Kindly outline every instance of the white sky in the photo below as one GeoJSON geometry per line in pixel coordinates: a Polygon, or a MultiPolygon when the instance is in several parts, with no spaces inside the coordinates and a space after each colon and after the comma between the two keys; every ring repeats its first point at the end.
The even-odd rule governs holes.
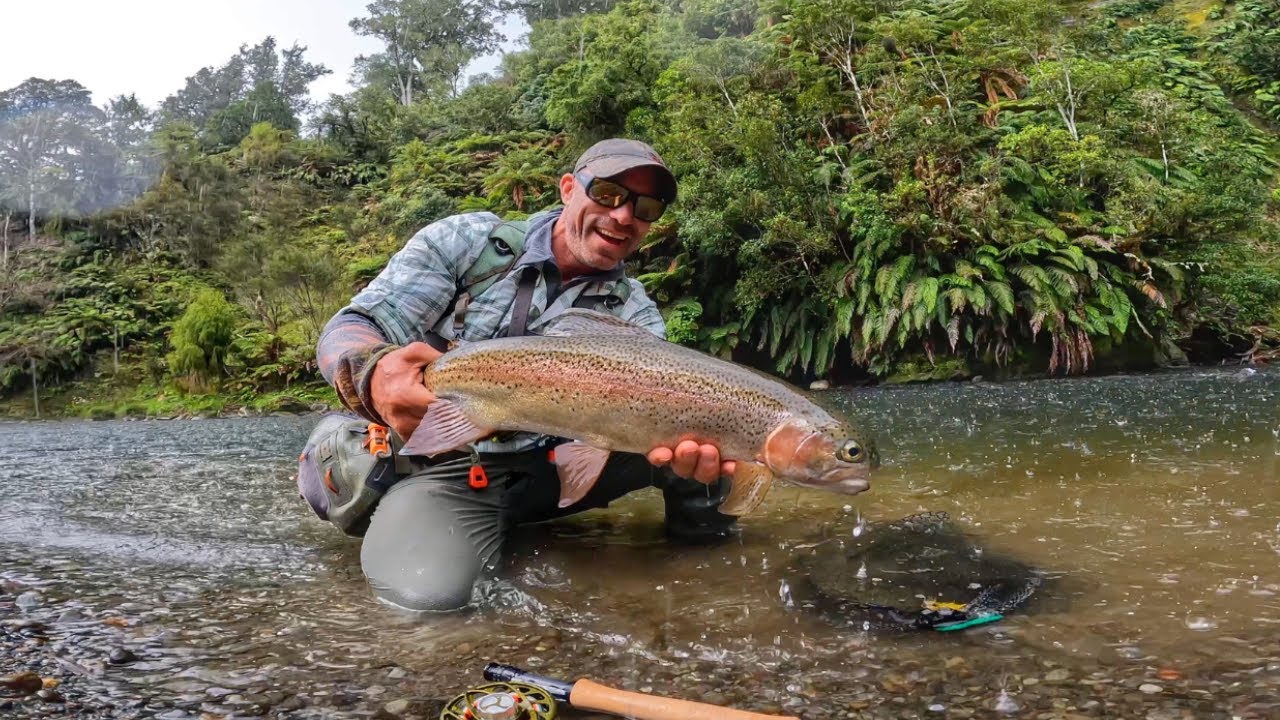
{"type": "MultiPolygon", "coordinates": [[[[368,0],[224,0],[196,3],[189,0],[0,0],[4,31],[0,43],[0,90],[10,89],[30,77],[76,80],[92,92],[97,106],[120,94],[134,93],[152,109],[202,67],[223,65],[243,44],[253,45],[272,34],[281,49],[296,43],[307,47],[306,60],[323,64],[333,71],[311,85],[313,98],[323,100],[331,93],[345,93],[355,56],[379,51],[382,45],[373,38],[355,36],[347,24],[352,18],[364,15],[368,0]]],[[[494,70],[498,64],[496,56],[474,61],[467,74],[494,70]]],[[[511,48],[524,32],[521,22],[511,21],[503,28],[511,48]]]]}

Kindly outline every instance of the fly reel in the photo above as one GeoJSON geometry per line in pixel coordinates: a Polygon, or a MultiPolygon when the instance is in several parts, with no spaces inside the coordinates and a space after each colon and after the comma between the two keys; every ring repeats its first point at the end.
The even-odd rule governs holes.
{"type": "Polygon", "coordinates": [[[440,720],[553,720],[556,716],[556,703],[549,691],[541,687],[521,682],[495,682],[465,691],[447,704],[441,712],[440,720]]]}

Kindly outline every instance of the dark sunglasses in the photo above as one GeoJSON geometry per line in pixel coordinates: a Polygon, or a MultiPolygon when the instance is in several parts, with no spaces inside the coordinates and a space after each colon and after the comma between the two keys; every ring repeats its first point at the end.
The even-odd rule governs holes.
{"type": "Polygon", "coordinates": [[[628,202],[632,203],[634,217],[645,222],[654,222],[664,214],[667,205],[662,199],[636,193],[621,185],[606,179],[596,178],[587,173],[578,173],[574,176],[584,187],[588,197],[598,204],[612,209],[617,208],[628,202]]]}

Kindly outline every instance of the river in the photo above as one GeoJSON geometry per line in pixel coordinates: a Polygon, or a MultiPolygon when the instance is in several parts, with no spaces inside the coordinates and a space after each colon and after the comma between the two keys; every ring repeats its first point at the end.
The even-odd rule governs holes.
{"type": "Polygon", "coordinates": [[[630,689],[810,718],[869,717],[1280,717],[1280,371],[1230,368],[1096,378],[864,388],[821,393],[873,431],[884,459],[871,491],[852,498],[778,487],[732,541],[712,547],[677,547],[662,540],[660,494],[649,490],[576,518],[522,530],[483,606],[441,617],[410,617],[373,601],[359,570],[359,544],[312,516],[293,486],[294,459],[316,417],[0,423],[0,675],[29,670],[61,682],[54,696],[0,698],[0,716],[335,718],[435,716],[441,702],[478,683],[484,662],[494,659],[558,678],[587,677],[630,689]],[[1017,558],[1062,581],[1053,601],[959,633],[889,632],[841,622],[804,601],[797,557],[816,544],[851,537],[861,528],[923,511],[946,511],[990,552],[1017,558]]]}

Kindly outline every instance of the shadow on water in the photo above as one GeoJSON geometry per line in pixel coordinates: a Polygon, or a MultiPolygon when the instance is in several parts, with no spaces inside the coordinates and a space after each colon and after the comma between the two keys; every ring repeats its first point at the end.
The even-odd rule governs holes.
{"type": "MultiPolygon", "coordinates": [[[[1185,371],[1171,374],[995,384],[957,384],[833,391],[825,396],[873,430],[885,461],[871,491],[854,499],[778,487],[736,539],[718,546],[676,546],[662,539],[660,495],[639,492],[602,511],[518,531],[501,579],[484,586],[482,608],[430,619],[405,616],[373,602],[359,571],[359,545],[314,518],[293,491],[292,459],[315,419],[290,417],[169,422],[0,423],[0,642],[8,652],[0,674],[28,669],[59,678],[76,711],[93,716],[187,718],[201,715],[363,718],[382,708],[423,715],[479,679],[485,661],[509,662],[552,677],[591,677],[623,687],[805,717],[1027,717],[1275,717],[1280,709],[1280,372],[1185,371]],[[983,551],[1035,568],[1053,579],[1022,612],[959,633],[891,632],[848,620],[813,593],[813,558],[821,556],[825,597],[895,574],[895,562],[872,563],[861,577],[833,547],[851,545],[865,529],[931,510],[946,512],[983,551]]],[[[36,716],[55,713],[48,705],[0,700],[0,707],[36,716]]]]}

